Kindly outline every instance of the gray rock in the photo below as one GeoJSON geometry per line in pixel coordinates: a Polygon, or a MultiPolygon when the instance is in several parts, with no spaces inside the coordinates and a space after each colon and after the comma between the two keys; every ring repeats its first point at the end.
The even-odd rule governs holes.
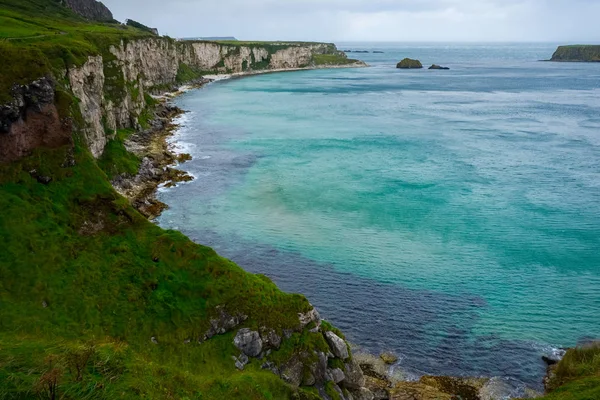
{"type": "Polygon", "coordinates": [[[323,384],[329,380],[327,368],[328,363],[328,359],[325,354],[321,352],[317,352],[316,355],[318,360],[310,366],[310,370],[311,374],[315,377],[316,384],[323,384]]]}
{"type": "Polygon", "coordinates": [[[300,359],[295,357],[286,363],[281,369],[281,375],[282,379],[293,386],[298,387],[302,384],[303,378],[304,365],[300,359]]]}
{"type": "MultiPolygon", "coordinates": [[[[211,325],[209,329],[199,341],[207,340],[214,336],[226,333],[230,331],[246,320],[248,317],[242,314],[232,315],[225,311],[224,306],[220,306],[216,308],[219,313],[218,317],[210,320],[211,325]]],[[[146,158],[141,163],[140,171],[145,171],[146,174],[150,175],[152,169],[150,160],[146,158]],[[150,167],[146,164],[146,160],[150,166],[150,167]]]]}
{"type": "Polygon", "coordinates": [[[263,344],[261,339],[259,333],[251,330],[247,328],[244,328],[239,330],[234,339],[234,345],[245,354],[250,357],[258,357],[261,353],[263,344]]]}
{"type": "Polygon", "coordinates": [[[261,337],[264,346],[270,348],[279,349],[281,345],[282,339],[273,329],[268,329],[264,327],[261,330],[261,337]]]}
{"type": "Polygon", "coordinates": [[[234,357],[235,365],[237,369],[242,370],[243,370],[246,365],[248,364],[249,360],[248,356],[247,356],[243,353],[238,357],[234,357]]]}
{"type": "Polygon", "coordinates": [[[374,395],[369,389],[362,387],[361,388],[353,390],[350,391],[351,394],[354,400],[374,400],[374,395]]]}
{"type": "Polygon", "coordinates": [[[158,344],[158,342],[156,338],[157,337],[151,337],[151,342],[154,344],[158,344]]]}
{"type": "Polygon", "coordinates": [[[347,347],[346,342],[334,333],[330,331],[324,333],[325,338],[334,355],[339,358],[343,359],[347,359],[349,356],[348,348],[347,347]]]}
{"type": "Polygon", "coordinates": [[[328,371],[330,376],[334,383],[338,384],[344,380],[345,379],[345,375],[343,371],[340,369],[338,368],[336,368],[328,371]]]}
{"type": "Polygon", "coordinates": [[[345,378],[342,383],[346,388],[351,389],[358,389],[365,386],[365,378],[362,370],[359,365],[357,361],[353,360],[350,362],[345,364],[345,378]]]}
{"type": "Polygon", "coordinates": [[[317,310],[314,308],[313,309],[309,311],[306,313],[300,313],[298,314],[300,325],[300,329],[302,329],[312,322],[315,322],[316,325],[319,326],[321,321],[320,315],[317,310]]]}

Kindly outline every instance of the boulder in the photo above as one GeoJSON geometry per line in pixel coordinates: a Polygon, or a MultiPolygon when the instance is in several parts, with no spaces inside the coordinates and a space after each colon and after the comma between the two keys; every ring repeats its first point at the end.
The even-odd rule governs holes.
{"type": "Polygon", "coordinates": [[[315,379],[316,383],[320,384],[324,384],[328,379],[327,369],[328,365],[328,358],[326,354],[321,352],[316,352],[317,361],[310,365],[310,372],[315,379]]]}
{"type": "Polygon", "coordinates": [[[234,344],[241,352],[250,357],[258,357],[261,353],[263,344],[261,339],[259,333],[251,330],[247,328],[244,328],[239,330],[234,339],[234,344]]]}
{"type": "MultiPolygon", "coordinates": [[[[225,310],[223,306],[215,307],[219,314],[219,316],[210,320],[210,327],[206,333],[200,338],[199,342],[201,342],[209,339],[216,335],[225,334],[236,327],[248,318],[247,316],[242,314],[232,315],[225,310]]],[[[142,161],[139,174],[144,174],[148,180],[152,179],[156,174],[157,171],[155,171],[151,162],[148,158],[144,158],[142,161]]]]}
{"type": "Polygon", "coordinates": [[[419,69],[423,68],[423,67],[420,61],[415,59],[405,58],[397,64],[397,68],[402,69],[419,69]]]}
{"type": "Polygon", "coordinates": [[[374,396],[372,392],[368,389],[363,387],[360,388],[355,390],[351,390],[350,392],[352,396],[353,400],[374,400],[374,396]]]}
{"type": "Polygon", "coordinates": [[[305,313],[300,313],[298,314],[300,325],[300,329],[303,329],[312,322],[313,322],[318,326],[320,325],[321,321],[321,320],[320,316],[318,312],[314,307],[313,309],[305,313]]]}
{"type": "Polygon", "coordinates": [[[242,353],[239,357],[233,357],[233,360],[234,358],[236,368],[240,370],[243,370],[246,365],[248,364],[249,360],[248,356],[242,353]]]}
{"type": "Polygon", "coordinates": [[[111,11],[102,3],[98,1],[94,0],[64,0],[64,4],[72,10],[77,14],[87,19],[95,21],[105,22],[109,22],[113,21],[113,15],[111,11]]]}
{"type": "Polygon", "coordinates": [[[439,65],[434,64],[429,67],[430,70],[448,70],[451,68],[447,67],[443,67],[439,65]]]}
{"type": "Polygon", "coordinates": [[[338,368],[333,369],[328,371],[330,376],[332,380],[335,384],[339,384],[341,382],[345,379],[345,375],[343,371],[338,368]]]}
{"type": "Polygon", "coordinates": [[[346,388],[351,389],[359,389],[365,386],[366,381],[362,370],[359,365],[357,361],[353,360],[345,364],[345,368],[344,375],[345,373],[345,378],[342,383],[346,388]]]}
{"type": "Polygon", "coordinates": [[[381,360],[383,360],[385,364],[386,364],[390,365],[395,363],[398,361],[398,357],[394,354],[390,352],[385,352],[380,355],[381,360]]]}
{"type": "Polygon", "coordinates": [[[330,331],[324,333],[325,338],[334,355],[339,358],[344,359],[349,358],[349,354],[346,342],[334,333],[330,331]]]}

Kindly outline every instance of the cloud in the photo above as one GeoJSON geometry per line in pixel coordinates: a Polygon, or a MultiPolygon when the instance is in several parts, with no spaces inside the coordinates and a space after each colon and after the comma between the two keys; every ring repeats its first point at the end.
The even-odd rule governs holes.
{"type": "Polygon", "coordinates": [[[235,36],[241,39],[271,40],[374,41],[542,41],[565,42],[573,41],[600,42],[600,26],[596,23],[600,10],[600,1],[594,0],[350,0],[209,0],[103,0],[119,20],[131,18],[160,29],[162,33],[175,37],[206,36],[235,36]]]}

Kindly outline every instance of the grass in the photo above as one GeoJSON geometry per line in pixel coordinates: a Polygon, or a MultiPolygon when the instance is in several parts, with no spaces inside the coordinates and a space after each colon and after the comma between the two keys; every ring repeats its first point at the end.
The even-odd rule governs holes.
{"type": "Polygon", "coordinates": [[[600,399],[600,343],[595,343],[590,345],[569,350],[555,369],[555,374],[549,384],[551,391],[544,399],[549,400],[593,400],[600,399]]]}
{"type": "Polygon", "coordinates": [[[124,141],[134,132],[132,130],[127,129],[117,131],[116,136],[107,143],[103,155],[98,161],[98,165],[111,181],[116,176],[124,174],[132,176],[137,175],[141,161],[136,155],[127,151],[124,145],[124,141]]]}
{"type": "Polygon", "coordinates": [[[319,66],[336,65],[354,64],[357,60],[349,59],[342,53],[337,54],[317,54],[313,55],[313,60],[315,65],[319,66]]]}
{"type": "MultiPolygon", "coordinates": [[[[26,398],[39,395],[53,378],[62,398],[111,398],[139,396],[149,398],[289,398],[294,390],[273,374],[252,363],[244,374],[235,370],[231,356],[238,354],[232,343],[233,332],[200,344],[196,341],[207,328],[217,306],[223,305],[232,313],[244,313],[250,317],[244,325],[255,329],[267,325],[278,332],[298,326],[297,313],[311,309],[303,296],[282,293],[268,278],[247,273],[209,248],[195,244],[178,232],[162,230],[142,217],[114,192],[103,169],[113,173],[119,169],[105,158],[96,164],[88,151],[75,145],[75,166],[64,166],[69,149],[41,150],[20,162],[0,166],[0,236],[4,243],[0,256],[0,366],[0,398],[26,398]],[[40,184],[28,171],[34,170],[53,179],[49,185],[40,184]],[[152,336],[158,340],[158,345],[151,342],[152,336]]],[[[296,351],[326,347],[322,334],[297,333],[280,351],[273,353],[273,360],[283,362],[296,351]]],[[[116,165],[123,162],[120,149],[111,156],[116,165]]],[[[128,133],[120,131],[116,143],[128,133]]]]}

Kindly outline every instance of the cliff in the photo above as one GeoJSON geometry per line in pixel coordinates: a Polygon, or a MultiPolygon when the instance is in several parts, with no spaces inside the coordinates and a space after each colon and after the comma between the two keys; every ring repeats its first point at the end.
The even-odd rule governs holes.
{"type": "MultiPolygon", "coordinates": [[[[205,73],[251,73],[256,71],[313,68],[336,65],[359,66],[364,64],[348,59],[331,44],[311,43],[250,43],[238,42],[231,44],[201,41],[175,41],[171,39],[149,37],[132,40],[122,40],[107,47],[103,54],[91,55],[84,59],[81,65],[71,65],[54,77],[56,81],[68,80],[68,86],[63,89],[77,98],[83,124],[81,128],[90,151],[96,159],[101,156],[108,140],[120,129],[131,128],[140,128],[139,119],[148,104],[148,94],[183,84],[186,79],[198,78],[205,73]]],[[[3,118],[4,136],[0,136],[0,142],[5,150],[0,155],[0,160],[13,160],[32,151],[39,141],[31,140],[25,137],[27,116],[36,110],[21,107],[16,94],[12,93],[13,99],[2,106],[5,114],[23,116],[17,120],[3,118]]],[[[43,135],[33,127],[29,131],[28,136],[43,135]]]]}
{"type": "Polygon", "coordinates": [[[568,46],[559,46],[553,55],[550,61],[563,62],[600,62],[600,45],[570,45],[568,46]]]}
{"type": "MultiPolygon", "coordinates": [[[[354,360],[342,333],[326,322],[304,296],[282,293],[268,277],[249,274],[208,248],[194,243],[176,231],[164,231],[144,218],[111,185],[110,178],[122,174],[134,175],[151,162],[127,151],[123,143],[133,135],[152,136],[173,109],[149,96],[199,78],[206,73],[233,73],[357,64],[341,55],[333,45],[316,43],[182,42],[156,37],[134,27],[86,24],[51,0],[3,0],[0,17],[15,19],[13,25],[34,19],[44,21],[47,31],[19,30],[20,37],[0,42],[0,55],[5,65],[0,80],[0,230],[0,398],[152,398],[355,399],[371,398],[362,370],[354,360]]],[[[13,33],[3,24],[0,31],[5,37],[13,33]]]]}

